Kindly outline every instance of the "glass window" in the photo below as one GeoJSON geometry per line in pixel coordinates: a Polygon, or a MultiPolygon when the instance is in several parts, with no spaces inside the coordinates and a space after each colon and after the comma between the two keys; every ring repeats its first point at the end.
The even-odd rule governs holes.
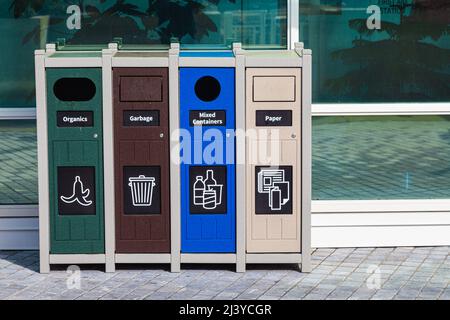
{"type": "Polygon", "coordinates": [[[279,49],[287,47],[287,0],[262,0],[258,1],[242,0],[169,0],[165,1],[149,0],[97,0],[75,1],[53,0],[25,1],[5,0],[0,7],[0,34],[2,38],[2,48],[9,48],[0,52],[0,107],[31,107],[35,106],[34,91],[34,65],[33,54],[35,49],[44,47],[46,43],[55,41],[60,38],[65,38],[68,45],[104,45],[116,38],[121,38],[124,44],[133,45],[166,45],[170,43],[171,38],[176,38],[187,48],[193,47],[220,48],[228,47],[234,42],[242,42],[245,47],[250,48],[266,47],[279,49]]]}
{"type": "Polygon", "coordinates": [[[450,102],[450,0],[404,0],[400,1],[388,0],[300,0],[300,39],[305,42],[305,47],[313,49],[313,102],[318,103],[344,102],[349,103],[382,102],[450,102]]]}
{"type": "Polygon", "coordinates": [[[338,117],[318,117],[313,119],[313,200],[367,200],[390,199],[433,199],[450,198],[450,116],[342,116],[338,117]]]}
{"type": "Polygon", "coordinates": [[[0,120],[0,162],[2,167],[0,169],[0,205],[38,204],[37,154],[36,121],[21,121],[0,120]]]}
{"type": "Polygon", "coordinates": [[[30,107],[35,107],[34,58],[34,50],[45,45],[46,39],[38,35],[37,39],[29,39],[29,33],[40,25],[40,19],[20,19],[6,18],[1,11],[9,6],[0,5],[0,28],[1,44],[2,50],[0,50],[0,108],[5,107],[9,108],[30,107]]]}

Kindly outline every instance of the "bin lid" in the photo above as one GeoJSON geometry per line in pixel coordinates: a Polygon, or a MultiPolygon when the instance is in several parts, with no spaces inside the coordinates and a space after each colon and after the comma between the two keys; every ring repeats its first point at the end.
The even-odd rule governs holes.
{"type": "Polygon", "coordinates": [[[101,58],[103,53],[94,51],[90,52],[81,52],[69,51],[65,52],[61,51],[58,51],[50,55],[51,58],[101,58]]]}
{"type": "Polygon", "coordinates": [[[286,59],[298,59],[298,56],[296,52],[292,50],[246,50],[244,54],[249,57],[254,58],[267,58],[286,59]]]}
{"type": "Polygon", "coordinates": [[[234,53],[230,51],[183,51],[181,52],[180,53],[180,57],[195,58],[234,58],[234,53]]]}
{"type": "Polygon", "coordinates": [[[131,51],[118,51],[114,56],[114,58],[168,58],[169,56],[168,51],[141,51],[137,52],[131,51]]]}
{"type": "Polygon", "coordinates": [[[161,44],[119,44],[118,49],[119,47],[119,51],[146,51],[150,52],[155,51],[167,51],[171,48],[170,47],[169,45],[161,44]]]}
{"type": "Polygon", "coordinates": [[[102,51],[102,49],[107,49],[109,45],[105,44],[83,45],[74,45],[66,44],[60,45],[62,44],[57,44],[56,49],[58,51],[63,51],[61,52],[68,51],[84,51],[82,52],[89,51],[102,51]]]}
{"type": "Polygon", "coordinates": [[[155,180],[155,178],[153,177],[147,177],[143,175],[138,176],[140,177],[133,177],[129,178],[129,181],[132,182],[154,182],[155,180]]]}
{"type": "Polygon", "coordinates": [[[96,52],[94,51],[100,52],[104,49],[108,48],[108,44],[70,44],[66,43],[66,39],[64,38],[58,38],[54,43],[56,51],[62,52],[66,51],[78,51],[87,52],[91,51],[96,52]]]}

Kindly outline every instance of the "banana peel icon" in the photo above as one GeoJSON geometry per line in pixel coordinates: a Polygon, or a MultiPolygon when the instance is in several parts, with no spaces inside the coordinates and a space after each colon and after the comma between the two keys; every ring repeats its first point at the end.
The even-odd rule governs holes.
{"type": "Polygon", "coordinates": [[[60,199],[64,202],[68,204],[70,204],[76,202],[81,205],[86,207],[91,205],[93,203],[92,200],[87,200],[90,194],[90,189],[86,188],[85,190],[84,187],[82,180],[81,182],[80,176],[76,176],[75,179],[73,186],[73,192],[72,196],[68,197],[61,196],[60,199]]]}

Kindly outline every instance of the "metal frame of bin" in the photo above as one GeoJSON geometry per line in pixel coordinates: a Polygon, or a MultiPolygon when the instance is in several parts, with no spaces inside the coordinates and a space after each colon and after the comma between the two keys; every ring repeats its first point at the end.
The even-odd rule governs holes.
{"type": "MultiPolygon", "coordinates": [[[[106,236],[108,229],[108,222],[107,208],[105,208],[105,254],[50,254],[50,222],[49,185],[48,140],[47,97],[46,68],[102,68],[102,56],[96,57],[83,56],[83,51],[60,51],[63,55],[59,57],[51,57],[57,52],[57,48],[56,44],[47,44],[45,50],[35,50],[35,65],[37,120],[38,159],[39,213],[39,237],[40,259],[40,273],[49,273],[51,264],[105,264],[105,268],[108,273],[114,271],[114,265],[111,258],[113,254],[111,250],[111,238],[106,236]],[[65,53],[73,56],[64,57],[65,53]]],[[[104,124],[109,124],[108,119],[103,113],[103,120],[104,124]]]]}
{"type": "MultiPolygon", "coordinates": [[[[170,132],[179,128],[177,104],[178,90],[177,78],[179,44],[172,44],[167,56],[152,56],[152,51],[138,50],[130,50],[125,52],[132,52],[136,55],[132,57],[115,56],[120,51],[117,43],[110,43],[107,49],[103,49],[103,96],[105,125],[104,130],[104,143],[105,197],[105,213],[108,217],[107,231],[105,235],[110,246],[108,251],[113,253],[108,256],[111,271],[114,271],[115,265],[124,263],[131,264],[171,264],[171,272],[180,272],[180,255],[179,196],[178,188],[172,188],[179,185],[179,168],[172,158],[170,168],[171,203],[170,216],[171,223],[170,232],[171,248],[170,253],[116,253],[115,244],[116,239],[115,210],[115,186],[114,163],[114,132],[113,89],[113,67],[129,67],[140,68],[163,67],[169,69],[169,128],[170,132]]],[[[178,145],[178,140],[170,139],[170,151],[178,145]]]]}
{"type": "MultiPolygon", "coordinates": [[[[172,221],[172,230],[176,231],[178,243],[176,244],[179,263],[205,264],[236,264],[236,272],[245,272],[246,267],[245,256],[245,142],[245,136],[240,139],[236,138],[236,253],[180,253],[181,223],[181,217],[180,213],[181,203],[180,192],[179,188],[172,191],[172,201],[171,205],[178,208],[178,213],[172,221]]],[[[235,68],[236,110],[236,131],[244,132],[245,126],[245,72],[243,52],[240,51],[241,44],[233,44],[233,50],[234,57],[205,57],[200,59],[196,57],[179,57],[179,47],[173,49],[176,54],[171,62],[170,77],[170,95],[171,99],[170,108],[170,113],[177,116],[171,117],[171,125],[179,129],[180,125],[178,116],[180,104],[179,99],[179,68],[184,67],[211,67],[215,68],[226,67],[235,68]]],[[[172,181],[176,185],[180,186],[180,167],[177,165],[178,174],[171,177],[172,181]]]]}
{"type": "MultiPolygon", "coordinates": [[[[298,56],[293,58],[289,55],[283,56],[283,52],[273,51],[261,51],[253,52],[240,49],[236,50],[237,56],[243,55],[244,59],[245,68],[301,68],[301,118],[301,132],[302,136],[301,141],[301,191],[301,252],[297,253],[246,253],[245,258],[247,264],[259,264],[263,263],[284,264],[298,264],[302,272],[311,272],[311,172],[312,168],[311,161],[311,148],[312,124],[311,110],[312,62],[312,51],[308,49],[304,49],[303,43],[296,43],[294,51],[298,56]]],[[[246,220],[245,218],[241,221],[246,229],[246,220]]],[[[252,200],[247,199],[243,202],[252,200]]]]}

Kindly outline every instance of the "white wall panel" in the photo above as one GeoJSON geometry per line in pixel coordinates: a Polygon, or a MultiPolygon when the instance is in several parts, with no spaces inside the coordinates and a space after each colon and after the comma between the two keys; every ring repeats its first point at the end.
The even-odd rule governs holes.
{"type": "Polygon", "coordinates": [[[37,250],[39,241],[38,236],[38,218],[0,218],[0,250],[37,250]]]}

